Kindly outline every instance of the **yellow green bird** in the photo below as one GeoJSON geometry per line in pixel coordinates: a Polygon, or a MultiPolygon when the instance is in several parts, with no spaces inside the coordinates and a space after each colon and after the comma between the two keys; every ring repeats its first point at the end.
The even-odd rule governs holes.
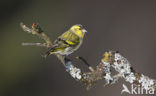
{"type": "Polygon", "coordinates": [[[68,55],[72,53],[78,49],[81,45],[83,41],[84,36],[87,31],[85,30],[81,24],[77,24],[75,25],[74,25],[67,31],[57,38],[54,42],[52,48],[50,48],[50,49],[47,53],[46,51],[45,57],[52,54],[68,55]]]}

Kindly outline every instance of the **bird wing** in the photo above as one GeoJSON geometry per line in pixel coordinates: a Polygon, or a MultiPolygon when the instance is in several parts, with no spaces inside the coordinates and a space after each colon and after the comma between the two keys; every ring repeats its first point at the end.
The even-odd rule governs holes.
{"type": "Polygon", "coordinates": [[[80,38],[71,31],[70,30],[64,33],[55,40],[52,47],[51,47],[49,51],[46,52],[45,57],[49,55],[51,53],[49,52],[54,52],[58,51],[63,50],[68,47],[73,46],[75,46],[79,44],[80,42],[80,38]]]}
{"type": "Polygon", "coordinates": [[[75,34],[70,30],[68,30],[68,31],[62,34],[59,38],[63,40],[69,45],[77,45],[80,41],[79,36],[78,36],[75,34]]]}
{"type": "Polygon", "coordinates": [[[55,51],[61,50],[67,47],[74,46],[78,45],[80,41],[79,42],[79,37],[69,30],[70,31],[68,31],[64,33],[60,36],[54,41],[52,49],[55,51]]]}

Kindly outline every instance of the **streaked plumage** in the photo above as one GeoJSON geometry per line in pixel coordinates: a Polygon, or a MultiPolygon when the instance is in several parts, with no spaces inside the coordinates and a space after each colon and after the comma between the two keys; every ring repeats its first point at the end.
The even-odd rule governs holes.
{"type": "Polygon", "coordinates": [[[51,54],[57,54],[64,55],[68,55],[72,53],[78,49],[81,45],[82,44],[85,32],[88,32],[81,26],[83,25],[77,24],[73,26],[67,31],[60,36],[54,41],[53,46],[48,52],[47,51],[45,56],[47,56],[51,54]]]}

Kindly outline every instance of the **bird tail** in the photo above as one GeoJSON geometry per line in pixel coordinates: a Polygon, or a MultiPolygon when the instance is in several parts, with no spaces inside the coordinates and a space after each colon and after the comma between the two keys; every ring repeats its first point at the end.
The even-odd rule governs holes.
{"type": "Polygon", "coordinates": [[[45,58],[50,55],[50,52],[48,50],[45,54],[41,55],[44,59],[45,58]]]}
{"type": "Polygon", "coordinates": [[[50,55],[54,53],[53,50],[54,52],[54,48],[51,48],[51,49],[46,52],[46,53],[41,56],[44,58],[45,58],[50,55]]]}

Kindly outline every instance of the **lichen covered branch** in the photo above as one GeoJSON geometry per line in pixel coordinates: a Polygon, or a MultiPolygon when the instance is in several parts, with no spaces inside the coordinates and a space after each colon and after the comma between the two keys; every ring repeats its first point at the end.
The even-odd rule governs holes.
{"type": "Polygon", "coordinates": [[[156,90],[156,80],[149,78],[149,77],[135,71],[131,66],[128,60],[125,58],[119,53],[113,52],[108,53],[112,55],[112,59],[111,60],[112,62],[110,63],[111,65],[115,70],[116,71],[120,74],[121,74],[121,77],[126,81],[132,84],[139,85],[137,86],[142,86],[145,90],[149,90],[153,89],[151,90],[156,90]]]}
{"type": "MultiPolygon", "coordinates": [[[[87,89],[89,89],[99,80],[105,80],[106,82],[107,83],[103,85],[114,84],[121,78],[123,79],[131,84],[134,84],[138,86],[141,86],[146,89],[149,90],[153,89],[156,90],[156,80],[150,78],[140,73],[137,73],[131,66],[128,60],[124,57],[118,52],[114,51],[108,51],[106,52],[105,52],[102,58],[100,63],[98,64],[97,65],[95,69],[89,65],[87,61],[81,57],[78,57],[78,59],[81,59],[88,67],[90,71],[88,72],[84,72],[79,68],[75,67],[71,60],[65,56],[59,55],[60,54],[55,54],[56,56],[61,62],[65,67],[67,72],[75,79],[82,82],[83,83],[87,86],[87,89]],[[111,68],[112,68],[116,71],[116,75],[112,75],[112,73],[111,68]]],[[[21,45],[29,45],[42,46],[47,48],[52,47],[52,43],[49,37],[46,35],[38,24],[34,24],[33,23],[32,28],[28,28],[27,26],[22,23],[20,24],[23,30],[39,37],[45,41],[45,43],[24,43],[21,45]]]]}

